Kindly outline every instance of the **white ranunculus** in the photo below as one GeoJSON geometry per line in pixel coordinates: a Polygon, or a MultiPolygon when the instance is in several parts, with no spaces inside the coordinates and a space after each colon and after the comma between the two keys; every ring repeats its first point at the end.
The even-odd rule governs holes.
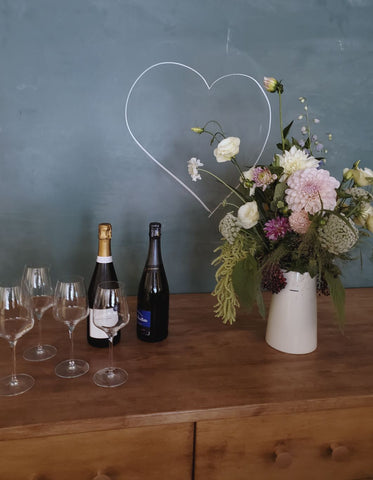
{"type": "Polygon", "coordinates": [[[242,227],[246,229],[250,229],[258,223],[259,217],[259,213],[257,203],[254,201],[248,202],[241,206],[238,211],[237,216],[238,220],[242,227]]]}
{"type": "Polygon", "coordinates": [[[214,152],[217,162],[223,162],[230,161],[233,157],[239,153],[240,138],[236,137],[227,137],[220,142],[214,152]]]}

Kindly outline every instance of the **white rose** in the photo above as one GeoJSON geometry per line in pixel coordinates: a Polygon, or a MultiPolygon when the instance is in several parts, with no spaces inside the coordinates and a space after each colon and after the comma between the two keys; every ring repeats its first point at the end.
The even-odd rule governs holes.
{"type": "Polygon", "coordinates": [[[240,138],[236,137],[227,137],[220,142],[217,147],[213,152],[216,158],[217,162],[223,162],[230,161],[233,157],[239,153],[240,138]]]}
{"type": "Polygon", "coordinates": [[[241,206],[238,211],[237,216],[238,220],[242,227],[246,229],[250,229],[258,223],[259,218],[259,214],[257,204],[254,200],[253,202],[248,202],[241,206]]]}

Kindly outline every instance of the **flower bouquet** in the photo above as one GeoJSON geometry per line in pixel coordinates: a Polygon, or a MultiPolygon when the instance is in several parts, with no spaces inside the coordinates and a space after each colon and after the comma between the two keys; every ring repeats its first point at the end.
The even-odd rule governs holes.
{"type": "Polygon", "coordinates": [[[340,326],[344,324],[344,289],[341,279],[341,262],[352,260],[351,252],[363,237],[373,232],[373,212],[372,199],[373,171],[368,168],[361,168],[358,160],[351,168],[344,168],[341,182],[333,177],[325,167],[325,155],[327,151],[311,130],[320,120],[309,118],[308,107],[304,96],[299,99],[303,106],[303,114],[297,118],[305,122],[301,129],[302,137],[298,139],[289,136],[293,121],[283,128],[282,119],[282,104],[283,84],[275,79],[264,77],[264,86],[267,91],[278,94],[281,141],[277,146],[280,151],[269,165],[255,165],[242,168],[237,160],[241,140],[236,137],[226,136],[218,122],[210,121],[202,127],[192,127],[194,133],[211,135],[210,144],[218,143],[213,152],[217,162],[230,162],[237,171],[239,180],[235,186],[229,185],[216,175],[203,168],[203,163],[195,156],[188,161],[188,171],[193,181],[202,180],[201,174],[208,174],[227,187],[228,193],[221,206],[228,210],[220,221],[219,230],[222,236],[222,243],[215,251],[218,255],[212,264],[218,267],[216,273],[216,286],[213,292],[217,299],[215,315],[230,324],[235,321],[237,308],[241,305],[249,309],[256,303],[263,317],[265,313],[262,291],[280,292],[286,285],[285,272],[309,273],[312,278],[317,277],[318,293],[331,295],[340,326]]]}

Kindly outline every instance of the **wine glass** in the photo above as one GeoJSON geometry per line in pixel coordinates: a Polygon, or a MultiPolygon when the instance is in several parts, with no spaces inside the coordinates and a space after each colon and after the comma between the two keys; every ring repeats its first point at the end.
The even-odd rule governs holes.
{"type": "Polygon", "coordinates": [[[96,385],[103,387],[115,387],[121,385],[127,381],[128,377],[128,373],[123,369],[113,366],[113,339],[116,333],[128,323],[130,318],[128,306],[123,283],[116,281],[106,281],[99,284],[96,291],[93,309],[93,324],[105,332],[109,340],[109,366],[97,371],[94,375],[93,380],[96,385]]]}
{"type": "Polygon", "coordinates": [[[35,381],[33,377],[27,374],[16,374],[16,345],[19,338],[32,329],[34,322],[32,314],[30,298],[26,290],[19,285],[8,287],[0,287],[0,336],[6,339],[9,343],[12,350],[12,371],[10,375],[0,379],[0,395],[7,396],[19,395],[27,391],[33,386],[35,381]]]}
{"type": "Polygon", "coordinates": [[[88,313],[88,302],[85,285],[83,277],[78,276],[74,276],[58,280],[55,288],[53,309],[53,313],[56,320],[62,322],[67,326],[70,340],[70,358],[59,363],[55,368],[56,375],[63,378],[74,378],[83,375],[89,371],[89,364],[83,360],[74,358],[74,350],[73,333],[75,328],[78,323],[87,317],[88,313]]]}
{"type": "Polygon", "coordinates": [[[53,306],[53,289],[48,266],[40,266],[26,265],[23,272],[22,283],[29,293],[31,298],[32,311],[38,326],[38,345],[25,350],[23,355],[24,359],[31,361],[41,361],[49,359],[56,355],[57,350],[54,346],[42,343],[42,317],[47,310],[53,306]]]}

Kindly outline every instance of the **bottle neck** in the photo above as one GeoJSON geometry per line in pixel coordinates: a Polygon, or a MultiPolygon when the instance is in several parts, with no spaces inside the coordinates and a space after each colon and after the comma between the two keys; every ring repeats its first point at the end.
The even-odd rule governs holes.
{"type": "Polygon", "coordinates": [[[112,262],[111,245],[111,239],[99,239],[98,250],[97,262],[100,263],[108,263],[112,262]]]}
{"type": "Polygon", "coordinates": [[[161,248],[160,241],[160,237],[150,237],[149,247],[147,260],[146,263],[146,267],[159,267],[162,265],[161,248]]]}

